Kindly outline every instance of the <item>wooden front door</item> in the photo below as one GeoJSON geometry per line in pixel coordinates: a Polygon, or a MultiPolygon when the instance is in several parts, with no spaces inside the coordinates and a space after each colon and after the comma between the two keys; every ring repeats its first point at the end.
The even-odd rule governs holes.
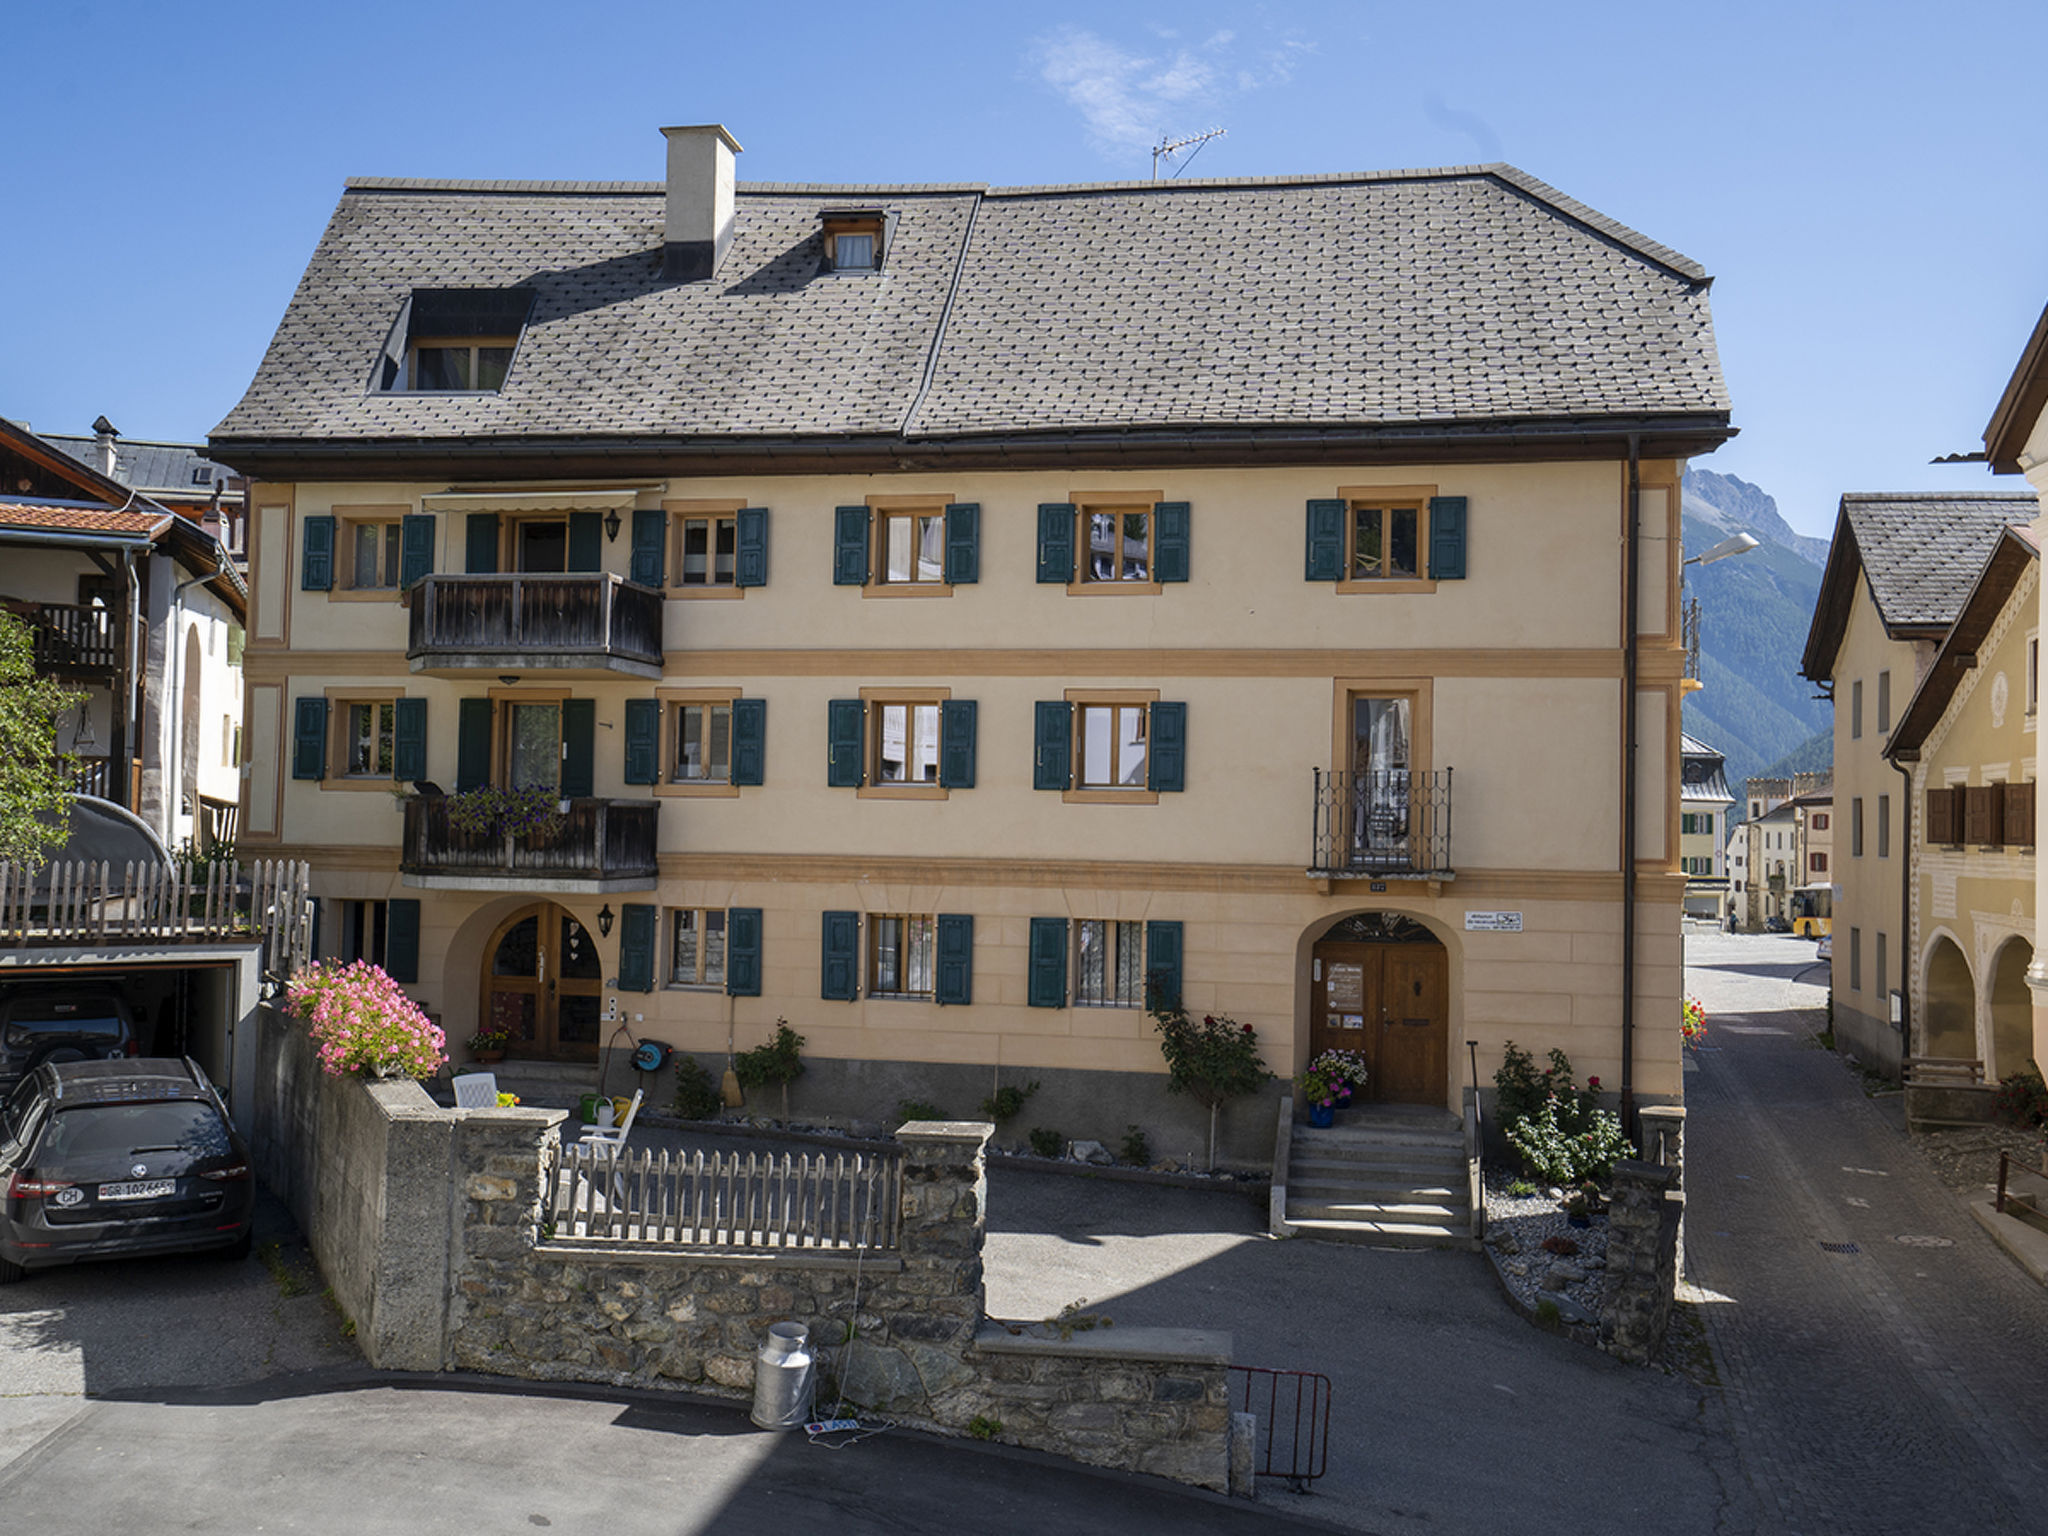
{"type": "Polygon", "coordinates": [[[1315,947],[1312,969],[1311,1055],[1332,1048],[1357,1052],[1364,1057],[1369,1072],[1367,1101],[1443,1106],[1447,1099],[1448,1031],[1448,954],[1439,943],[1387,943],[1324,941],[1315,947]]]}
{"type": "Polygon", "coordinates": [[[518,913],[497,931],[487,951],[484,981],[483,1018],[509,1032],[512,1055],[548,1059],[595,1060],[599,1044],[602,974],[595,938],[567,911],[550,903],[518,913]]]}

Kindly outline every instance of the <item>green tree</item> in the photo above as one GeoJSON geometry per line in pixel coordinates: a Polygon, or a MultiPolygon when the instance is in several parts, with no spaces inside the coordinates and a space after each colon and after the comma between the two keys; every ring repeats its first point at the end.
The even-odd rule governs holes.
{"type": "Polygon", "coordinates": [[[57,716],[77,704],[81,696],[34,672],[32,630],[16,616],[0,611],[0,859],[39,867],[65,835],[72,796],[68,781],[69,759],[56,751],[57,716]]]}
{"type": "Polygon", "coordinates": [[[1215,1168],[1218,1119],[1221,1106],[1230,1099],[1256,1092],[1272,1075],[1259,1054],[1254,1027],[1206,1014],[1199,1022],[1191,1018],[1178,1001],[1155,999],[1151,1010],[1167,1065],[1169,1092],[1188,1094],[1209,1109],[1208,1168],[1215,1168]]]}

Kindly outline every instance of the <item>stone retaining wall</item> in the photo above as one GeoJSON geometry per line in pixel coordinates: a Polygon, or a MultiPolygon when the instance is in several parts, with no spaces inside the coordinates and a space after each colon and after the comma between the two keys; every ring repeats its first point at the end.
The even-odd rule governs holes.
{"type": "Polygon", "coordinates": [[[1607,1352],[1636,1364],[1648,1363],[1661,1349],[1675,1293],[1678,1234],[1683,1211],[1683,1195],[1678,1186],[1678,1168],[1626,1160],[1615,1165],[1609,1210],[1605,1289],[1600,1312],[1600,1343],[1607,1352]]]}

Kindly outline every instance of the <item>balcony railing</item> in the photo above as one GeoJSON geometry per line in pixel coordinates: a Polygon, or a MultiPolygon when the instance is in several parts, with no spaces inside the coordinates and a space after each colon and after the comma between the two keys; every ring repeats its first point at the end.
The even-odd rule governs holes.
{"type": "Polygon", "coordinates": [[[25,602],[9,602],[6,607],[30,626],[33,638],[33,664],[38,674],[71,677],[114,673],[119,659],[118,632],[112,612],[102,605],[25,602]]]}
{"type": "Polygon", "coordinates": [[[515,881],[534,889],[579,888],[652,889],[657,875],[656,841],[658,805],[654,801],[569,799],[556,827],[513,834],[467,832],[451,824],[445,797],[426,795],[406,800],[402,868],[404,874],[437,885],[458,886],[475,881],[493,884],[515,881]]]}
{"type": "Polygon", "coordinates": [[[1332,878],[1439,877],[1450,874],[1452,769],[1431,772],[1315,770],[1311,874],[1332,878]]]}
{"type": "Polygon", "coordinates": [[[608,573],[584,574],[430,575],[411,589],[408,655],[415,671],[484,669],[605,670],[659,678],[662,664],[661,593],[608,573]]]}

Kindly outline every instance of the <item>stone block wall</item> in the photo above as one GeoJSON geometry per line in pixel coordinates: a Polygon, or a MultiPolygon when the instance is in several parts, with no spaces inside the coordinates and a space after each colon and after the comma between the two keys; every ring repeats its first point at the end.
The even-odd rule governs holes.
{"type": "Polygon", "coordinates": [[[1604,1350],[1632,1363],[1648,1363],[1661,1349],[1675,1293],[1677,1269],[1677,1240],[1684,1206],[1676,1168],[1626,1160],[1615,1166],[1610,1206],[1605,1289],[1600,1314],[1600,1343],[1604,1350]]]}

